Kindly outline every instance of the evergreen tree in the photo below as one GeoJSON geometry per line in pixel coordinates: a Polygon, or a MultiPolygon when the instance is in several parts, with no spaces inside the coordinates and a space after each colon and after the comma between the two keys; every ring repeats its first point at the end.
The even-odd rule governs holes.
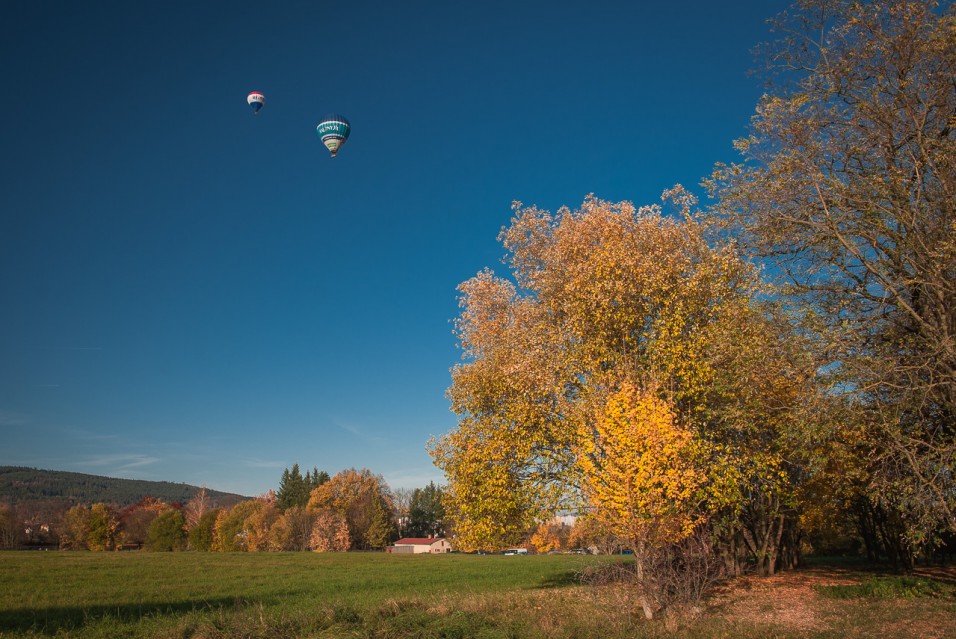
{"type": "Polygon", "coordinates": [[[307,471],[303,478],[298,464],[296,462],[291,469],[285,468],[280,481],[279,489],[276,494],[276,499],[279,510],[283,512],[291,508],[304,508],[307,504],[313,490],[329,481],[330,477],[326,472],[313,467],[312,471],[307,471]]]}
{"type": "Polygon", "coordinates": [[[441,536],[445,534],[444,527],[444,521],[445,515],[442,503],[442,489],[431,482],[423,489],[417,488],[413,491],[409,506],[406,534],[411,537],[426,537],[441,536]]]}
{"type": "Polygon", "coordinates": [[[330,477],[328,473],[324,471],[319,471],[314,466],[311,474],[307,473],[305,482],[307,487],[307,492],[311,495],[311,491],[329,481],[330,477]]]}
{"type": "Polygon", "coordinates": [[[307,479],[302,477],[298,464],[296,462],[291,470],[285,469],[281,478],[279,489],[276,495],[276,499],[279,509],[282,511],[295,507],[304,507],[308,500],[310,489],[307,484],[307,479]]]}

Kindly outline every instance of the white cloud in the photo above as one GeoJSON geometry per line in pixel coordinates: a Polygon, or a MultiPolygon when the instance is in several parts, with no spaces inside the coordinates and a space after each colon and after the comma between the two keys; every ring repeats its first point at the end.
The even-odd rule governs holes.
{"type": "Polygon", "coordinates": [[[111,467],[116,471],[125,471],[150,465],[163,461],[159,458],[137,454],[113,454],[88,457],[77,462],[81,466],[88,466],[100,468],[105,467],[111,467]]]}
{"type": "Polygon", "coordinates": [[[22,426],[31,422],[32,420],[30,416],[22,413],[11,411],[0,410],[0,427],[9,426],[22,426]]]}
{"type": "Polygon", "coordinates": [[[441,485],[445,483],[445,477],[441,470],[436,467],[421,466],[417,467],[400,469],[382,473],[388,486],[392,489],[404,488],[408,489],[421,488],[425,487],[428,483],[433,482],[437,485],[441,485]]]}
{"type": "Polygon", "coordinates": [[[351,434],[355,437],[368,444],[376,446],[383,447],[389,444],[389,440],[383,437],[370,434],[361,429],[357,426],[345,423],[339,420],[334,420],[334,424],[341,429],[351,434]]]}
{"type": "Polygon", "coordinates": [[[284,469],[286,466],[286,462],[273,460],[253,459],[246,459],[241,462],[242,465],[249,468],[276,469],[284,469]]]}
{"type": "Polygon", "coordinates": [[[78,428],[64,428],[63,432],[74,439],[82,441],[90,441],[99,443],[105,441],[111,441],[120,439],[116,434],[100,433],[78,428]]]}

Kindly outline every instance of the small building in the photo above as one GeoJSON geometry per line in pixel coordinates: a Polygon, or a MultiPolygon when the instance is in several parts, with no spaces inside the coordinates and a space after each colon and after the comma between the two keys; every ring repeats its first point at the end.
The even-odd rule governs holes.
{"type": "Polygon", "coordinates": [[[389,546],[386,550],[390,553],[401,554],[438,554],[451,552],[452,548],[449,542],[445,538],[406,538],[398,540],[393,546],[389,546]]]}

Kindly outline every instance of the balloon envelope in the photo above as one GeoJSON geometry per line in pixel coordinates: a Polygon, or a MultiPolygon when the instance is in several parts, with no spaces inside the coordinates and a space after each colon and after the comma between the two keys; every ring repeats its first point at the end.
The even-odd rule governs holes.
{"type": "Polygon", "coordinates": [[[334,158],[339,149],[349,137],[351,127],[349,122],[344,116],[333,114],[325,117],[322,120],[317,126],[317,133],[323,143],[329,150],[334,158]]]}
{"type": "Polygon", "coordinates": [[[265,97],[262,93],[255,91],[248,93],[247,102],[253,109],[256,114],[257,114],[265,102],[265,97]]]}

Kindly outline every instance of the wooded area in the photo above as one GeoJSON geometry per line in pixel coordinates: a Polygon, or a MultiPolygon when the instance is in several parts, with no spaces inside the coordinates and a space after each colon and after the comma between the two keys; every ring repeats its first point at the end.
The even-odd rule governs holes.
{"type": "Polygon", "coordinates": [[[805,552],[860,552],[907,569],[953,540],[956,528],[956,17],[952,4],[921,0],[804,0],[774,25],[781,38],[764,49],[771,83],[753,118],[751,135],[736,142],[741,163],[718,165],[705,183],[713,202],[704,208],[681,186],[664,193],[664,206],[608,202],[589,196],[579,208],[550,212],[516,202],[511,225],[501,232],[508,272],[501,277],[488,268],[460,286],[462,309],[455,328],[465,360],[454,369],[450,396],[459,427],[431,444],[432,455],[448,477],[448,506],[461,548],[514,544],[528,529],[563,508],[581,512],[633,550],[643,611],[649,617],[666,607],[675,587],[659,577],[675,567],[690,579],[706,553],[714,551],[730,576],[754,567],[761,575],[796,566],[805,552]]]}

